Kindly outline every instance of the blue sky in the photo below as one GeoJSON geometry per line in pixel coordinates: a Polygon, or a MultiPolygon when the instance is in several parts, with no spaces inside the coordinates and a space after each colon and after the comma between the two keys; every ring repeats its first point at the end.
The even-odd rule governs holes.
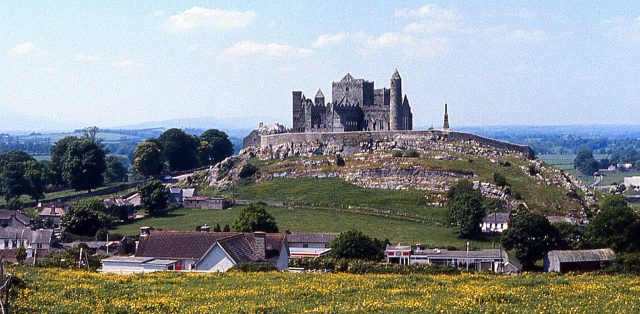
{"type": "Polygon", "coordinates": [[[449,103],[451,126],[522,124],[638,124],[640,68],[640,2],[589,1],[433,1],[264,1],[250,2],[228,1],[50,1],[0,1],[0,129],[39,129],[48,127],[97,125],[103,127],[166,119],[205,116],[225,117],[268,116],[291,125],[291,90],[302,90],[311,97],[319,87],[330,97],[330,85],[347,73],[374,81],[377,87],[388,86],[393,68],[398,68],[403,79],[403,89],[413,106],[415,125],[441,125],[443,104],[449,103]]]}

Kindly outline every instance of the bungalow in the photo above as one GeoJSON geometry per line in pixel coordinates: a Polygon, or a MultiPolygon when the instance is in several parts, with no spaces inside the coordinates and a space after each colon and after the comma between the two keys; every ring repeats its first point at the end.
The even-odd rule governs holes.
{"type": "Polygon", "coordinates": [[[511,213],[490,213],[492,214],[485,215],[480,226],[483,233],[501,233],[505,231],[508,227],[509,222],[511,217],[511,213]]]}
{"type": "Polygon", "coordinates": [[[102,265],[101,272],[108,273],[130,274],[137,273],[144,273],[160,271],[166,271],[175,270],[177,261],[175,260],[166,260],[147,257],[119,256],[112,256],[101,261],[102,265]]]}
{"type": "Polygon", "coordinates": [[[195,196],[189,197],[184,199],[184,206],[187,208],[212,209],[220,210],[225,209],[231,206],[231,201],[227,199],[223,198],[216,198],[206,197],[195,196]]]}
{"type": "Polygon", "coordinates": [[[599,269],[603,264],[607,264],[613,261],[615,254],[613,250],[608,248],[606,249],[582,250],[555,250],[547,253],[544,259],[544,271],[551,272],[564,273],[574,271],[591,271],[599,269]]]}
{"type": "Polygon", "coordinates": [[[491,271],[497,273],[505,273],[509,274],[516,273],[520,271],[518,264],[511,262],[506,252],[500,249],[487,249],[476,251],[452,251],[445,249],[422,249],[419,247],[413,250],[411,246],[405,245],[387,245],[385,253],[387,263],[396,263],[404,265],[417,264],[424,264],[450,266],[455,267],[478,271],[491,271]]]}
{"type": "MultiPolygon", "coordinates": [[[[146,264],[151,260],[143,260],[138,258],[152,258],[157,260],[174,261],[173,265],[175,270],[210,272],[224,272],[240,263],[263,262],[270,262],[278,269],[283,270],[288,268],[289,251],[287,242],[284,234],[270,234],[262,232],[246,233],[218,232],[187,232],[153,231],[145,229],[137,246],[135,258],[127,262],[127,268],[121,271],[134,272],[144,272],[146,264]]],[[[114,265],[107,261],[107,270],[111,272],[121,272],[114,265]]],[[[120,259],[118,263],[124,263],[120,259]]]]}
{"type": "Polygon", "coordinates": [[[315,257],[319,257],[327,255],[332,250],[329,248],[329,244],[338,234],[336,233],[292,233],[286,235],[289,246],[290,254],[290,258],[315,257]]]}

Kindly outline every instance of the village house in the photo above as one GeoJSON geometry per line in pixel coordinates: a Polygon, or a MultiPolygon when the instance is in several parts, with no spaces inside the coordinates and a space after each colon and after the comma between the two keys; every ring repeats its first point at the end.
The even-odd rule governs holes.
{"type": "Polygon", "coordinates": [[[611,263],[615,257],[613,249],[606,249],[582,250],[555,250],[547,253],[544,259],[544,270],[547,272],[552,272],[563,273],[575,271],[591,271],[600,269],[604,265],[611,263]]]}
{"type": "Polygon", "coordinates": [[[40,219],[43,223],[47,224],[47,220],[50,222],[54,229],[60,228],[62,219],[68,206],[61,202],[55,201],[56,202],[44,203],[39,203],[36,208],[40,219]]]}
{"type": "MultiPolygon", "coordinates": [[[[150,271],[149,263],[160,260],[166,269],[206,272],[224,272],[241,263],[264,262],[272,263],[279,270],[288,269],[289,250],[285,235],[261,232],[247,233],[223,232],[191,232],[153,231],[148,228],[141,229],[141,237],[136,249],[136,255],[129,260],[121,258],[104,260],[102,272],[130,273],[150,271]]],[[[152,271],[164,270],[159,265],[152,271]]]]}
{"type": "Polygon", "coordinates": [[[546,216],[546,217],[550,224],[562,222],[568,223],[574,225],[583,225],[583,221],[579,219],[574,217],[568,216],[546,216]]]}
{"type": "Polygon", "coordinates": [[[290,254],[290,258],[315,257],[319,257],[327,255],[331,250],[329,243],[339,234],[335,233],[291,233],[286,235],[289,246],[290,254]]]}
{"type": "MultiPolygon", "coordinates": [[[[121,208],[126,211],[127,217],[129,219],[134,219],[135,211],[135,205],[131,202],[126,199],[127,198],[117,197],[111,197],[103,200],[103,203],[106,208],[121,208]]],[[[121,218],[124,219],[124,217],[121,218]]]]}
{"type": "Polygon", "coordinates": [[[223,198],[204,197],[198,196],[194,196],[192,197],[188,197],[184,199],[184,207],[188,208],[209,209],[213,209],[220,210],[228,208],[231,206],[231,201],[227,199],[223,198]]]}
{"type": "Polygon", "coordinates": [[[55,240],[53,236],[53,230],[49,229],[33,229],[30,227],[9,226],[7,227],[0,228],[0,254],[8,261],[16,262],[15,254],[17,249],[20,247],[25,247],[27,254],[27,259],[31,259],[35,257],[39,260],[44,258],[49,252],[55,240]]]}
{"type": "Polygon", "coordinates": [[[485,215],[480,226],[483,233],[501,233],[505,231],[508,227],[509,222],[511,218],[511,213],[492,213],[485,215]]]}
{"type": "Polygon", "coordinates": [[[414,250],[411,246],[405,245],[387,245],[385,255],[387,263],[395,263],[403,265],[422,264],[448,266],[466,269],[476,271],[491,271],[496,273],[509,274],[515,274],[520,272],[520,266],[516,263],[510,260],[506,252],[500,249],[487,249],[475,251],[453,251],[445,249],[422,249],[418,247],[414,250]]]}
{"type": "Polygon", "coordinates": [[[0,226],[3,227],[13,226],[14,227],[25,227],[32,226],[33,222],[25,213],[21,211],[9,210],[0,210],[0,226]]]}

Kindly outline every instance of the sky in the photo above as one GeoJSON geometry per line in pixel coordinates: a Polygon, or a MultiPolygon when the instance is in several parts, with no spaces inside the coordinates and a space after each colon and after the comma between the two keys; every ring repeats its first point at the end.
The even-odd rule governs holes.
{"type": "Polygon", "coordinates": [[[375,82],[376,88],[387,87],[393,70],[397,67],[414,113],[414,126],[441,126],[444,103],[449,103],[450,126],[610,124],[639,124],[640,102],[640,2],[632,1],[254,1],[0,1],[0,129],[39,129],[95,125],[106,127],[169,119],[211,116],[221,118],[244,117],[268,117],[291,126],[291,90],[301,90],[311,98],[320,87],[330,100],[331,82],[340,80],[346,73],[375,82]]]}

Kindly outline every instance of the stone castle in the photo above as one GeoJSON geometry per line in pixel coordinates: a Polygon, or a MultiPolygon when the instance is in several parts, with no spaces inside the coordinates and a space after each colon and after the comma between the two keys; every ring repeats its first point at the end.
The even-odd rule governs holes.
{"type": "Polygon", "coordinates": [[[413,117],[407,96],[402,94],[402,87],[401,78],[396,68],[392,75],[389,88],[374,89],[374,82],[353,78],[349,73],[338,82],[332,82],[332,101],[325,104],[325,97],[320,89],[316,94],[314,100],[306,98],[301,91],[293,91],[293,118],[292,133],[315,132],[381,131],[413,130],[413,117]]]}

